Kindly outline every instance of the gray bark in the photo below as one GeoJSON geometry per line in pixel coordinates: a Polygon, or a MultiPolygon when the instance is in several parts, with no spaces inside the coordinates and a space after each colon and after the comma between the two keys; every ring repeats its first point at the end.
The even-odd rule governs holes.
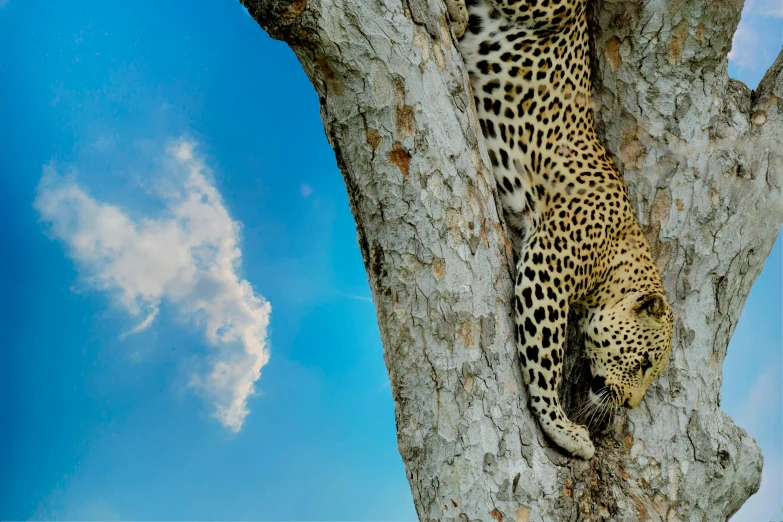
{"type": "MultiPolygon", "coordinates": [[[[318,94],[325,130],[344,177],[376,308],[395,404],[399,446],[420,520],[565,521],[569,520],[664,521],[718,521],[730,517],[759,486],[762,458],[756,442],[719,409],[722,368],[728,342],[749,292],[783,222],[783,155],[783,53],[754,92],[727,76],[727,56],[743,1],[605,0],[593,4],[594,86],[599,131],[623,170],[661,272],[676,318],[674,349],[668,369],[648,391],[640,409],[618,414],[595,439],[598,453],[589,463],[566,457],[548,443],[528,411],[512,333],[513,254],[495,198],[494,185],[472,105],[468,81],[440,0],[241,0],[263,29],[292,46],[318,94]]],[[[574,355],[572,386],[584,370],[574,355]]]]}

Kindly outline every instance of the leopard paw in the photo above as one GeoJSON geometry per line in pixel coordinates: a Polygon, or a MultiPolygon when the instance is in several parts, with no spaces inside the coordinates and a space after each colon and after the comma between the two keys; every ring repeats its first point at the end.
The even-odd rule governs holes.
{"type": "Polygon", "coordinates": [[[588,430],[585,426],[568,423],[561,427],[549,422],[543,422],[542,426],[546,434],[561,448],[570,454],[588,461],[595,455],[595,449],[594,445],[590,439],[588,430]]]}
{"type": "Polygon", "coordinates": [[[570,453],[585,460],[589,460],[595,455],[595,447],[591,440],[590,441],[589,433],[586,427],[581,425],[572,425],[571,432],[573,443],[571,448],[567,448],[570,453]]]}

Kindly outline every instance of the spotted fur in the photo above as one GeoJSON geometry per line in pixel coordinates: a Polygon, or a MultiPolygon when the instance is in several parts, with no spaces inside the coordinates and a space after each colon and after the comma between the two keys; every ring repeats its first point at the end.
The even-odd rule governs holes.
{"type": "Polygon", "coordinates": [[[446,0],[457,36],[463,32],[459,45],[471,78],[475,102],[507,222],[522,239],[515,287],[516,339],[531,407],[545,433],[559,446],[571,454],[588,460],[595,452],[586,427],[572,423],[562,411],[557,392],[563,372],[563,345],[569,308],[579,312],[593,378],[589,397],[596,404],[637,407],[649,385],[667,365],[671,347],[673,317],[647,242],[636,219],[623,178],[597,137],[591,107],[589,52],[585,0],[466,0],[446,0]]]}

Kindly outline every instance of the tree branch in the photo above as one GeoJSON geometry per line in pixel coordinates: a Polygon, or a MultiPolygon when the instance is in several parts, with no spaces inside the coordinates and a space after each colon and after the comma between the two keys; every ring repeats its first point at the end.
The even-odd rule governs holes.
{"type": "Polygon", "coordinates": [[[420,520],[723,520],[759,487],[761,458],[757,445],[718,408],[723,357],[740,310],[774,239],[780,191],[778,157],[771,151],[765,163],[751,153],[755,140],[749,119],[750,93],[725,75],[725,55],[742,6],[727,0],[720,13],[689,1],[679,12],[653,12],[661,2],[597,1],[594,14],[597,115],[611,150],[617,152],[677,316],[675,347],[669,369],[648,392],[641,408],[617,415],[606,434],[597,437],[597,455],[590,463],[566,458],[545,440],[529,412],[513,340],[511,250],[495,203],[494,184],[478,129],[462,60],[453,42],[440,0],[241,0],[264,29],[291,45],[318,93],[325,130],[344,177],[374,300],[395,402],[398,441],[420,520]],[[744,148],[730,147],[732,137],[747,137],[744,148]],[[752,221],[755,234],[742,233],[752,221]],[[777,180],[772,194],[767,179],[777,180]]]}
{"type": "Polygon", "coordinates": [[[756,94],[755,99],[764,103],[774,96],[778,98],[778,102],[783,96],[783,50],[782,48],[776,59],[767,71],[759,84],[756,94]]]}
{"type": "Polygon", "coordinates": [[[593,76],[597,121],[609,148],[615,153],[619,166],[629,174],[628,181],[633,182],[632,172],[648,167],[643,176],[652,186],[645,186],[645,197],[654,187],[666,183],[669,169],[681,158],[664,149],[674,139],[693,144],[704,139],[700,134],[721,107],[704,101],[723,98],[728,86],[727,57],[742,10],[743,0],[723,0],[707,3],[698,0],[655,2],[636,0],[595,0],[591,3],[594,21],[593,76]],[[686,115],[690,121],[703,125],[677,125],[686,115]],[[659,165],[663,157],[652,148],[663,148],[666,153],[664,164],[659,165]]]}
{"type": "Polygon", "coordinates": [[[311,32],[305,30],[300,24],[300,18],[307,6],[307,0],[251,0],[240,2],[247,8],[249,13],[272,38],[282,40],[290,45],[306,40],[305,36],[312,36],[311,32]]]}
{"type": "Polygon", "coordinates": [[[771,198],[778,208],[772,208],[772,216],[778,218],[778,228],[782,221],[781,216],[783,204],[783,152],[781,152],[781,143],[783,143],[783,50],[782,48],[775,61],[766,72],[752,98],[753,105],[750,114],[751,123],[760,129],[756,150],[763,152],[759,162],[762,166],[766,162],[766,182],[769,190],[778,195],[777,199],[771,198]]]}

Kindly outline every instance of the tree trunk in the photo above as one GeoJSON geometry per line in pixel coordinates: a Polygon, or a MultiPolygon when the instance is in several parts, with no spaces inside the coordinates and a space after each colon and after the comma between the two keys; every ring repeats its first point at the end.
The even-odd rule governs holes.
{"type": "MultiPolygon", "coordinates": [[[[669,367],[649,390],[639,409],[620,412],[595,440],[598,452],[590,462],[566,457],[548,443],[529,412],[514,343],[512,314],[513,252],[503,226],[487,155],[479,134],[467,77],[440,0],[241,0],[263,29],[292,46],[318,93],[325,130],[344,177],[376,308],[395,405],[399,445],[420,520],[570,521],[574,520],[659,521],[719,521],[731,516],[759,486],[762,458],[756,442],[719,409],[722,366],[729,340],[747,296],[783,222],[783,100],[783,53],[754,92],[727,76],[727,56],[742,8],[742,0],[680,1],[602,0],[592,3],[594,91],[599,132],[624,171],[638,215],[648,237],[676,317],[674,348],[669,367]]],[[[571,339],[571,386],[578,390],[581,373],[578,339],[571,339]]]]}

